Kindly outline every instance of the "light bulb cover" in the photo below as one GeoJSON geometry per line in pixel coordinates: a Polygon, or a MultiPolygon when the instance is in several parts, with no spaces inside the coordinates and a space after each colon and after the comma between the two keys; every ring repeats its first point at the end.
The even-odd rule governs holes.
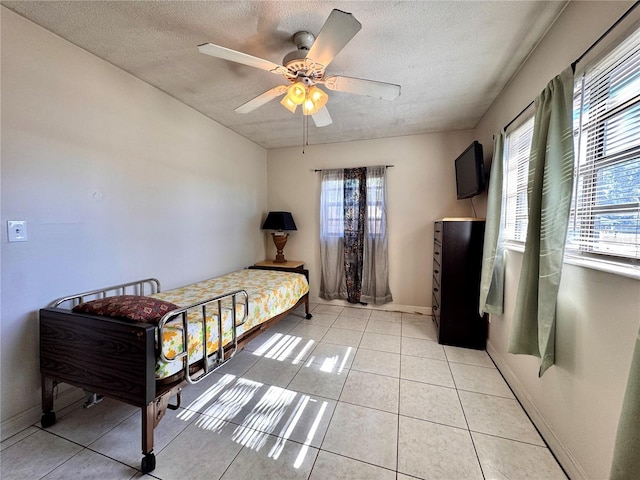
{"type": "Polygon", "coordinates": [[[289,98],[294,104],[299,105],[303,103],[306,97],[306,88],[301,82],[297,82],[293,84],[288,88],[287,98],[289,98]]]}
{"type": "Polygon", "coordinates": [[[307,95],[312,101],[314,105],[318,110],[326,105],[328,99],[328,95],[322,90],[316,86],[312,86],[309,90],[307,95]]]}
{"type": "Polygon", "coordinates": [[[302,105],[304,115],[312,115],[318,112],[319,108],[314,105],[313,101],[309,98],[307,98],[302,105]]]}
{"type": "Polygon", "coordinates": [[[297,106],[288,96],[284,96],[280,102],[284,107],[288,109],[291,113],[295,113],[297,106]]]}

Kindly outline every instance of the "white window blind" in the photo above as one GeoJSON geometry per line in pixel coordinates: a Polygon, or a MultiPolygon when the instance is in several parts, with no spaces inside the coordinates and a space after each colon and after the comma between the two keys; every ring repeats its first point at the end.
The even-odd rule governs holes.
{"type": "Polygon", "coordinates": [[[637,264],[640,259],[640,29],[602,59],[587,69],[581,77],[576,78],[574,101],[574,131],[576,160],[574,192],[567,243],[567,254],[621,261],[637,264]]]}
{"type": "Polygon", "coordinates": [[[527,188],[529,159],[533,130],[534,119],[532,115],[530,118],[506,135],[504,153],[505,170],[504,185],[505,192],[504,217],[504,231],[503,238],[508,242],[524,243],[526,238],[528,219],[527,188]]]}

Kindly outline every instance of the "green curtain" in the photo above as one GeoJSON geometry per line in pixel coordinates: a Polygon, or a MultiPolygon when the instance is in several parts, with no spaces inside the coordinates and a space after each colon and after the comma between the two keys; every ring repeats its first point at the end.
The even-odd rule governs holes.
{"type": "Polygon", "coordinates": [[[503,131],[494,137],[494,146],[489,185],[487,207],[482,264],[479,307],[480,315],[487,313],[502,315],[503,311],[504,277],[504,257],[502,241],[503,172],[504,168],[503,156],[505,132],[503,131]]]}
{"type": "Polygon", "coordinates": [[[640,331],[637,337],[620,418],[619,421],[610,476],[610,480],[629,480],[638,478],[640,470],[640,331]]]}
{"type": "Polygon", "coordinates": [[[539,377],[555,362],[555,320],[556,304],[561,275],[573,184],[574,157],[573,152],[572,117],[573,73],[570,67],[552,80],[535,100],[535,117],[528,177],[528,224],[522,268],[518,287],[513,325],[509,343],[509,353],[536,355],[541,358],[539,377]]]}

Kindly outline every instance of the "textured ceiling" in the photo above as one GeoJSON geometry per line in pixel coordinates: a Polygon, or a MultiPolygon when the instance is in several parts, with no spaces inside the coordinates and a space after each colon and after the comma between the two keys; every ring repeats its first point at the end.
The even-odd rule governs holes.
{"type": "Polygon", "coordinates": [[[309,144],[329,143],[474,128],[495,99],[563,9],[567,2],[527,1],[363,1],[341,2],[303,1],[17,1],[1,1],[4,6],[154,86],[245,137],[267,148],[298,146],[302,144],[303,124],[301,113],[291,114],[275,100],[249,114],[234,113],[235,108],[267,90],[284,82],[282,77],[265,71],[200,54],[196,46],[205,43],[213,43],[281,64],[285,54],[295,49],[291,36],[298,31],[307,30],[317,35],[333,7],[352,13],[363,28],[326,69],[329,74],[363,78],[402,85],[401,95],[393,102],[329,90],[328,108],[333,119],[332,125],[318,129],[309,121],[309,144]]]}

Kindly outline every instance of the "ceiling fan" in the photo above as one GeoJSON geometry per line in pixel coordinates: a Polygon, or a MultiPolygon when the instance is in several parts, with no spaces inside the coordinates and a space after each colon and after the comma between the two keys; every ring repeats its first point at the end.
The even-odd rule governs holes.
{"type": "Polygon", "coordinates": [[[298,32],[292,37],[297,49],[285,55],[281,65],[244,53],[209,43],[199,45],[198,49],[201,53],[268,71],[283,76],[288,83],[270,89],[235,109],[236,113],[248,113],[285,94],[280,103],[293,113],[299,104],[302,108],[303,115],[311,115],[316,127],[331,125],[332,120],[326,107],[329,95],[316,85],[322,85],[330,90],[389,100],[397,98],[400,94],[400,85],[350,77],[333,75],[325,76],[325,70],[334,58],[358,32],[362,26],[352,14],[334,9],[325,22],[317,38],[307,31],[298,32]]]}

